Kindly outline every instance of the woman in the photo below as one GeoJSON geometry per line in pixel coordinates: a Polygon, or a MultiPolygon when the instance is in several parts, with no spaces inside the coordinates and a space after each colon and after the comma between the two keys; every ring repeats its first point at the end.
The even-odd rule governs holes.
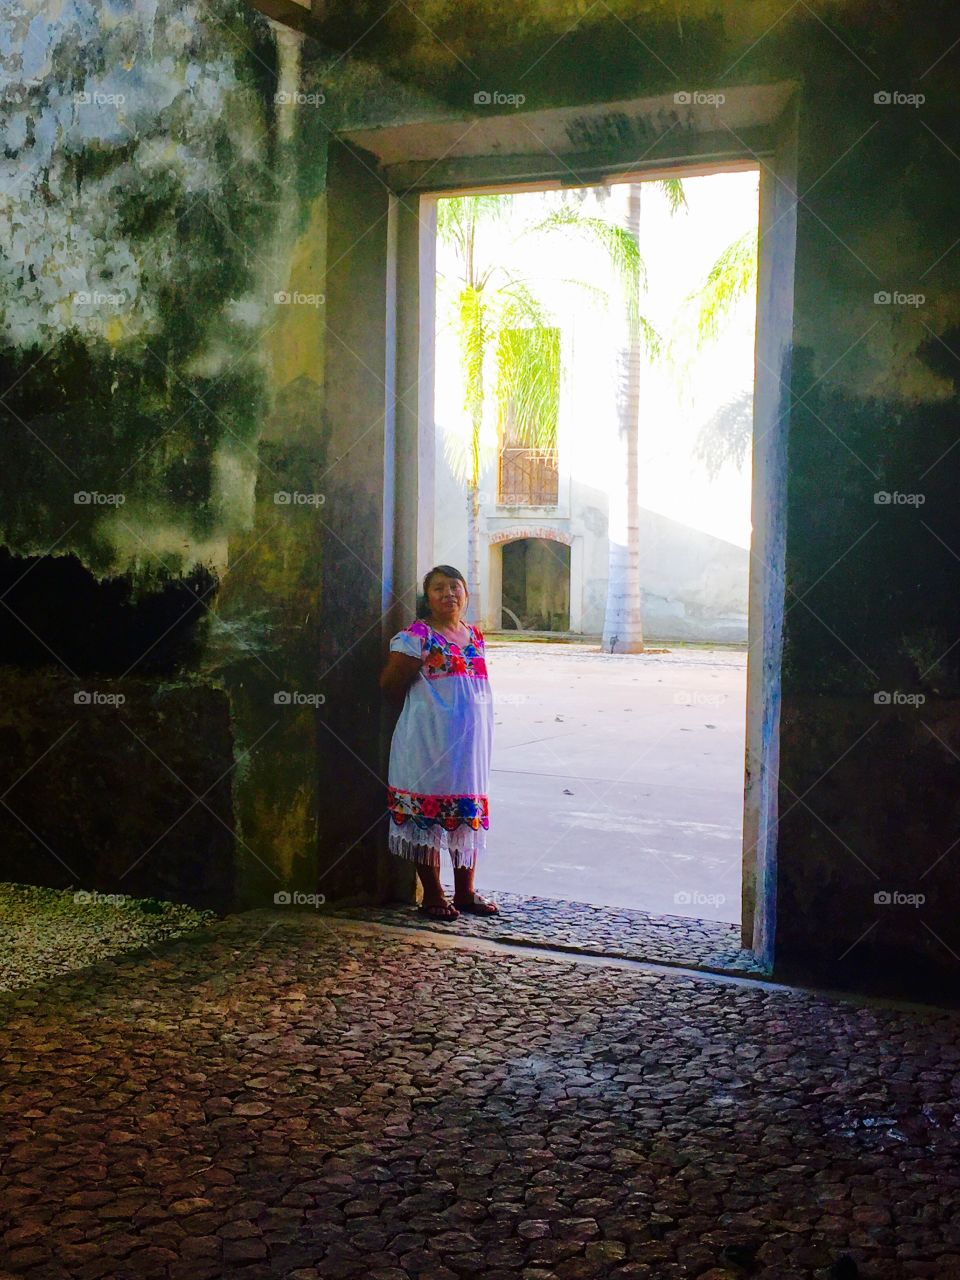
{"type": "Polygon", "coordinates": [[[392,737],[388,775],[389,849],[396,854],[414,860],[423,890],[421,912],[437,920],[455,920],[462,911],[479,915],[497,914],[498,906],[475,893],[474,880],[477,858],[483,852],[489,823],[488,786],[493,727],[492,698],[486,670],[484,640],[479,628],[460,620],[469,596],[463,574],[449,565],[434,566],[422,581],[427,613],[391,638],[389,659],[380,676],[381,689],[403,708],[392,737]],[[453,865],[455,889],[452,904],[445,896],[439,875],[443,852],[449,853],[453,865]]]}

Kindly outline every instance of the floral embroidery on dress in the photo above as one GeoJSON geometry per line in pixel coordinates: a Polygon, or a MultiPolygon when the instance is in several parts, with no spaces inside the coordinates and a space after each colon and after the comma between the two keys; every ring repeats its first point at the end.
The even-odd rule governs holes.
{"type": "Polygon", "coordinates": [[[484,655],[484,639],[481,631],[471,624],[466,624],[471,633],[471,641],[461,647],[437,633],[424,621],[416,620],[406,630],[420,639],[424,662],[424,673],[428,679],[450,676],[460,676],[479,679],[488,679],[484,655]]]}
{"type": "Polygon", "coordinates": [[[400,824],[409,819],[418,827],[425,830],[438,825],[450,831],[461,825],[468,826],[475,830],[489,827],[489,809],[487,796],[445,795],[430,795],[411,792],[388,787],[388,807],[394,822],[400,824]]]}

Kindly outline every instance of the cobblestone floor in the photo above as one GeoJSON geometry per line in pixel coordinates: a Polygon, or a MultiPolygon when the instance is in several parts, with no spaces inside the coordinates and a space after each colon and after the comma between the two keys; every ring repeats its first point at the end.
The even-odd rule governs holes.
{"type": "MultiPolygon", "coordinates": [[[[751,951],[741,949],[739,925],[672,915],[655,915],[640,911],[501,892],[482,894],[495,901],[500,909],[495,918],[462,914],[450,924],[419,914],[415,906],[330,908],[330,914],[446,933],[452,932],[517,944],[532,944],[583,953],[629,958],[725,973],[764,973],[764,967],[751,951]]],[[[448,897],[453,897],[453,882],[444,886],[448,897]]]]}
{"type": "Polygon", "coordinates": [[[33,1280],[260,1277],[450,1280],[481,1275],[496,1280],[673,1280],[677,1278],[787,1280],[860,1275],[871,1280],[960,1277],[960,1021],[955,1015],[848,1002],[757,983],[489,949],[474,942],[283,912],[252,912],[140,952],[1,997],[3,1050],[0,1089],[0,1272],[33,1280]]]}

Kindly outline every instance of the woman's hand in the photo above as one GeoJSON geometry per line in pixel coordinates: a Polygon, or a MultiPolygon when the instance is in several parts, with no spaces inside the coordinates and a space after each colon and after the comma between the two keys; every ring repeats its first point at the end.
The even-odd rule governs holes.
{"type": "Polygon", "coordinates": [[[422,659],[396,652],[389,652],[388,660],[380,675],[379,684],[385,695],[392,703],[402,706],[408,689],[419,673],[422,666],[422,659]]]}

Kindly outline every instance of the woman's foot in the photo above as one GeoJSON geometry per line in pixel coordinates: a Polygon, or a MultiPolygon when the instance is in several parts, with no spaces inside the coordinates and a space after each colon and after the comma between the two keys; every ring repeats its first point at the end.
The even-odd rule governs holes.
{"type": "Polygon", "coordinates": [[[418,911],[432,919],[447,921],[455,920],[459,916],[459,912],[454,904],[445,898],[434,902],[424,902],[418,907],[418,911]]]}
{"type": "Polygon", "coordinates": [[[465,912],[485,916],[498,914],[498,907],[496,903],[484,899],[474,891],[468,895],[454,896],[453,902],[456,907],[465,912]]]}

